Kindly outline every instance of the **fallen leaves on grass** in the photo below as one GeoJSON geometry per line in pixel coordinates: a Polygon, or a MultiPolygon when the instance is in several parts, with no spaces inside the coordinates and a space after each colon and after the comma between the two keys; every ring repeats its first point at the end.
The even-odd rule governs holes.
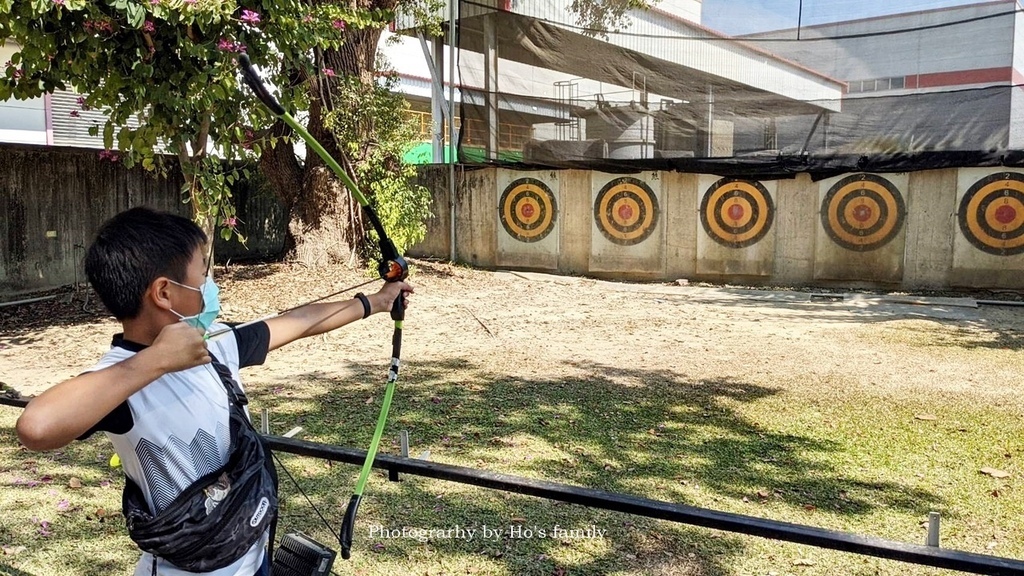
{"type": "Polygon", "coordinates": [[[1010,477],[1011,475],[1010,473],[1002,470],[989,467],[986,467],[979,470],[980,473],[996,478],[1000,479],[1010,477]]]}

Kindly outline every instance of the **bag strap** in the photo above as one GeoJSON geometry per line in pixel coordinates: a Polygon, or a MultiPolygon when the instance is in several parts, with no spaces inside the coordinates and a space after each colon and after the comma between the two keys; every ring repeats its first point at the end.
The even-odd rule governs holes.
{"type": "MultiPolygon", "coordinates": [[[[248,404],[248,398],[233,377],[229,368],[218,360],[215,354],[208,350],[211,359],[211,363],[214,369],[228,393],[229,402],[242,412],[242,418],[251,430],[255,433],[265,452],[265,466],[270,473],[276,490],[278,486],[278,476],[274,465],[272,452],[263,437],[254,427],[242,408],[248,404]]],[[[269,530],[269,538],[266,552],[272,567],[273,561],[273,552],[279,515],[275,512],[269,530]]]]}
{"type": "Polygon", "coordinates": [[[234,379],[229,368],[220,361],[213,352],[208,350],[211,359],[211,363],[214,369],[228,393],[229,402],[240,408],[248,405],[248,398],[234,379]]]}

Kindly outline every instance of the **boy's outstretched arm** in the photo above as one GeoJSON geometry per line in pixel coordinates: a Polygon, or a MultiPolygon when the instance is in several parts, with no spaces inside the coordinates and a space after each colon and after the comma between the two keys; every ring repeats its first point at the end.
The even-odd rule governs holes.
{"type": "Polygon", "coordinates": [[[31,450],[50,450],[63,447],[86,432],[134,393],[165,374],[211,362],[201,331],[182,322],[175,322],[163,328],[151,346],[123,361],[103,369],[83,374],[57,384],[31,400],[17,421],[16,428],[20,442],[31,450]]]}
{"type": "MultiPolygon", "coordinates": [[[[341,327],[362,318],[364,314],[364,309],[360,299],[354,298],[346,301],[314,304],[303,306],[285,314],[265,321],[270,330],[270,343],[269,348],[273,350],[300,338],[321,334],[341,327]]],[[[370,304],[370,313],[389,312],[397,296],[414,292],[413,288],[405,282],[392,282],[385,284],[377,293],[366,296],[370,304]]]]}

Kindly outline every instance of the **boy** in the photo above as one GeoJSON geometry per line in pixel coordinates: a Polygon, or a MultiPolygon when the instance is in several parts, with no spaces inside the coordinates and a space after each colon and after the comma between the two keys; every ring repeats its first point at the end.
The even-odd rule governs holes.
{"type": "MultiPolygon", "coordinates": [[[[205,340],[203,336],[228,327],[212,321],[219,309],[218,292],[204,260],[206,235],[187,218],[135,207],[112,218],[102,226],[86,256],[85,267],[89,281],[109,311],[122,323],[123,333],[114,336],[111,348],[91,370],[54,386],[32,400],[16,422],[20,442],[32,450],[53,450],[99,431],[105,432],[120,457],[128,484],[140,491],[140,507],[153,516],[172,508],[176,500],[189,499],[200,479],[212,477],[228,463],[233,435],[247,430],[229,417],[232,380],[240,383],[239,368],[262,364],[268,352],[297,339],[330,331],[374,313],[389,311],[397,296],[414,290],[404,282],[386,283],[378,293],[341,302],[315,304],[205,340]]],[[[269,575],[269,560],[265,553],[269,536],[264,505],[260,517],[253,515],[254,532],[211,571],[186,571],[164,558],[144,552],[134,575],[184,576],[197,573],[219,576],[269,575]]],[[[213,483],[199,487],[206,496],[206,515],[223,503],[224,485],[213,483]]],[[[171,540],[183,538],[184,531],[173,528],[171,540]]],[[[260,463],[271,457],[260,452],[260,463]]],[[[250,518],[238,524],[244,529],[250,518]]],[[[213,532],[223,531],[219,522],[213,532]]]]}

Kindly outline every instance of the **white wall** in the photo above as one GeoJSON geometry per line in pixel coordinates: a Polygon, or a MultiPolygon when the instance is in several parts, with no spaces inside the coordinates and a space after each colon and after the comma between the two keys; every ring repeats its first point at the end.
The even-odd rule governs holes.
{"type": "Polygon", "coordinates": [[[702,16],[702,0],[658,0],[654,5],[655,8],[667,12],[671,14],[691,21],[700,24],[702,16]]]}
{"type": "MultiPolygon", "coordinates": [[[[46,121],[46,114],[44,102],[44,97],[21,101],[12,99],[0,103],[0,142],[16,143],[47,144],[46,121]]],[[[11,44],[0,46],[0,66],[10,60],[13,54],[19,50],[18,46],[11,44]]],[[[0,68],[2,74],[4,68],[0,68]]]]}

